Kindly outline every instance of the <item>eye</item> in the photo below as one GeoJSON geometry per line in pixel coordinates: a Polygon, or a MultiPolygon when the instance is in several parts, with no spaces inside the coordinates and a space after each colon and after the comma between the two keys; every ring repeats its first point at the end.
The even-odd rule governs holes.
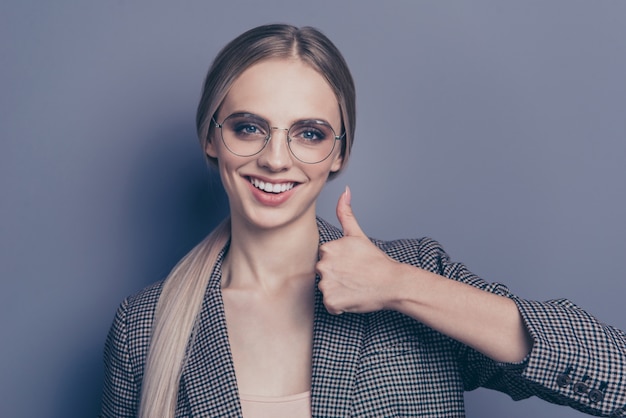
{"type": "Polygon", "coordinates": [[[328,126],[324,124],[316,122],[303,122],[294,125],[290,131],[290,138],[293,140],[311,145],[319,143],[332,136],[332,132],[328,126]]]}
{"type": "Polygon", "coordinates": [[[268,128],[266,123],[264,120],[248,115],[234,115],[229,118],[225,124],[227,131],[236,138],[242,140],[252,140],[265,139],[267,136],[268,128]]]}
{"type": "Polygon", "coordinates": [[[246,135],[258,135],[261,131],[260,126],[249,123],[241,123],[234,127],[234,131],[239,134],[246,135]]]}

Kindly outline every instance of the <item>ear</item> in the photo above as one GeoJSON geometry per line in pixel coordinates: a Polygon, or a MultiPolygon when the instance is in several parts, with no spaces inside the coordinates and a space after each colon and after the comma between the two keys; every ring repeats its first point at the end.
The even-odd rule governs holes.
{"type": "Polygon", "coordinates": [[[331,165],[331,167],[330,171],[332,172],[336,172],[340,170],[342,166],[343,162],[343,157],[340,153],[335,156],[331,165]]]}
{"type": "Polygon", "coordinates": [[[209,134],[205,146],[205,151],[208,156],[215,158],[217,158],[217,152],[214,139],[212,134],[209,134]]]}

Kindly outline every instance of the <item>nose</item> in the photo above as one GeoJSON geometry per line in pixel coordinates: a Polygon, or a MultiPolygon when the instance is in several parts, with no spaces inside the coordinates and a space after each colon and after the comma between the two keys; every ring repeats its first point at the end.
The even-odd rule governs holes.
{"type": "Polygon", "coordinates": [[[274,172],[279,172],[288,169],[293,163],[292,157],[288,145],[288,129],[285,128],[271,127],[271,137],[259,156],[258,161],[259,165],[268,169],[274,172]]]}

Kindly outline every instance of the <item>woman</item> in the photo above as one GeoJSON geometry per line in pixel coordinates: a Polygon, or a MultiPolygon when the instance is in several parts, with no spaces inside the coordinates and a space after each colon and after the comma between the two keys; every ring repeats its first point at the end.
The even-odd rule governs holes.
{"type": "Polygon", "coordinates": [[[286,417],[405,416],[464,417],[463,391],[483,386],[507,392],[516,400],[534,395],[596,415],[626,417],[626,334],[600,323],[568,301],[534,302],[517,299],[503,285],[486,283],[456,263],[452,263],[437,243],[428,239],[385,242],[367,239],[351,211],[349,189],[340,198],[336,210],[343,232],[316,217],[315,204],[323,185],[344,167],[350,155],[355,125],[355,94],[351,75],[337,48],[317,30],[282,25],[256,27],[235,39],[220,52],[208,73],[197,115],[198,134],[208,159],[217,166],[230,203],[231,216],[176,266],[168,278],[127,299],[119,308],[105,347],[106,373],[102,417],[261,416],[286,417]]]}

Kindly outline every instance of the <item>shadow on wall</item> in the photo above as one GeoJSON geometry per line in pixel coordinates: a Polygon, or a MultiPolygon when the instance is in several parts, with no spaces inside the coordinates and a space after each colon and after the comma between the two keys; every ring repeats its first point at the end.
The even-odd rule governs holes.
{"type": "Polygon", "coordinates": [[[228,202],[216,169],[207,167],[194,132],[182,134],[186,130],[173,127],[161,134],[157,140],[150,142],[150,151],[139,155],[139,159],[134,165],[129,179],[132,185],[127,191],[127,217],[128,239],[133,241],[133,250],[137,256],[133,258],[136,269],[140,269],[134,277],[137,281],[142,278],[137,287],[139,289],[166,276],[174,265],[195,245],[205,237],[228,213],[228,202]]]}
{"type": "Polygon", "coordinates": [[[102,358],[104,342],[113,318],[114,310],[124,297],[138,291],[149,284],[165,278],[175,263],[196,244],[228,214],[228,203],[216,170],[207,168],[194,134],[187,128],[171,127],[159,130],[158,135],[140,140],[141,144],[132,150],[131,158],[120,157],[121,163],[114,169],[119,173],[103,173],[102,176],[112,175],[108,198],[116,201],[108,202],[102,209],[102,216],[118,217],[110,221],[115,231],[109,236],[110,242],[100,242],[93,251],[109,251],[98,256],[112,260],[99,275],[107,278],[105,293],[100,296],[109,300],[93,303],[101,308],[99,323],[90,325],[85,335],[78,336],[71,353],[65,354],[64,358],[70,365],[56,381],[57,389],[54,411],[49,411],[52,418],[83,417],[99,416],[103,376],[103,363],[102,358]]]}
{"type": "Polygon", "coordinates": [[[58,384],[58,392],[55,397],[57,404],[50,418],[87,417],[97,417],[100,411],[101,395],[103,375],[102,358],[102,346],[99,341],[96,345],[92,339],[89,346],[77,347],[70,367],[66,369],[58,384]]]}

